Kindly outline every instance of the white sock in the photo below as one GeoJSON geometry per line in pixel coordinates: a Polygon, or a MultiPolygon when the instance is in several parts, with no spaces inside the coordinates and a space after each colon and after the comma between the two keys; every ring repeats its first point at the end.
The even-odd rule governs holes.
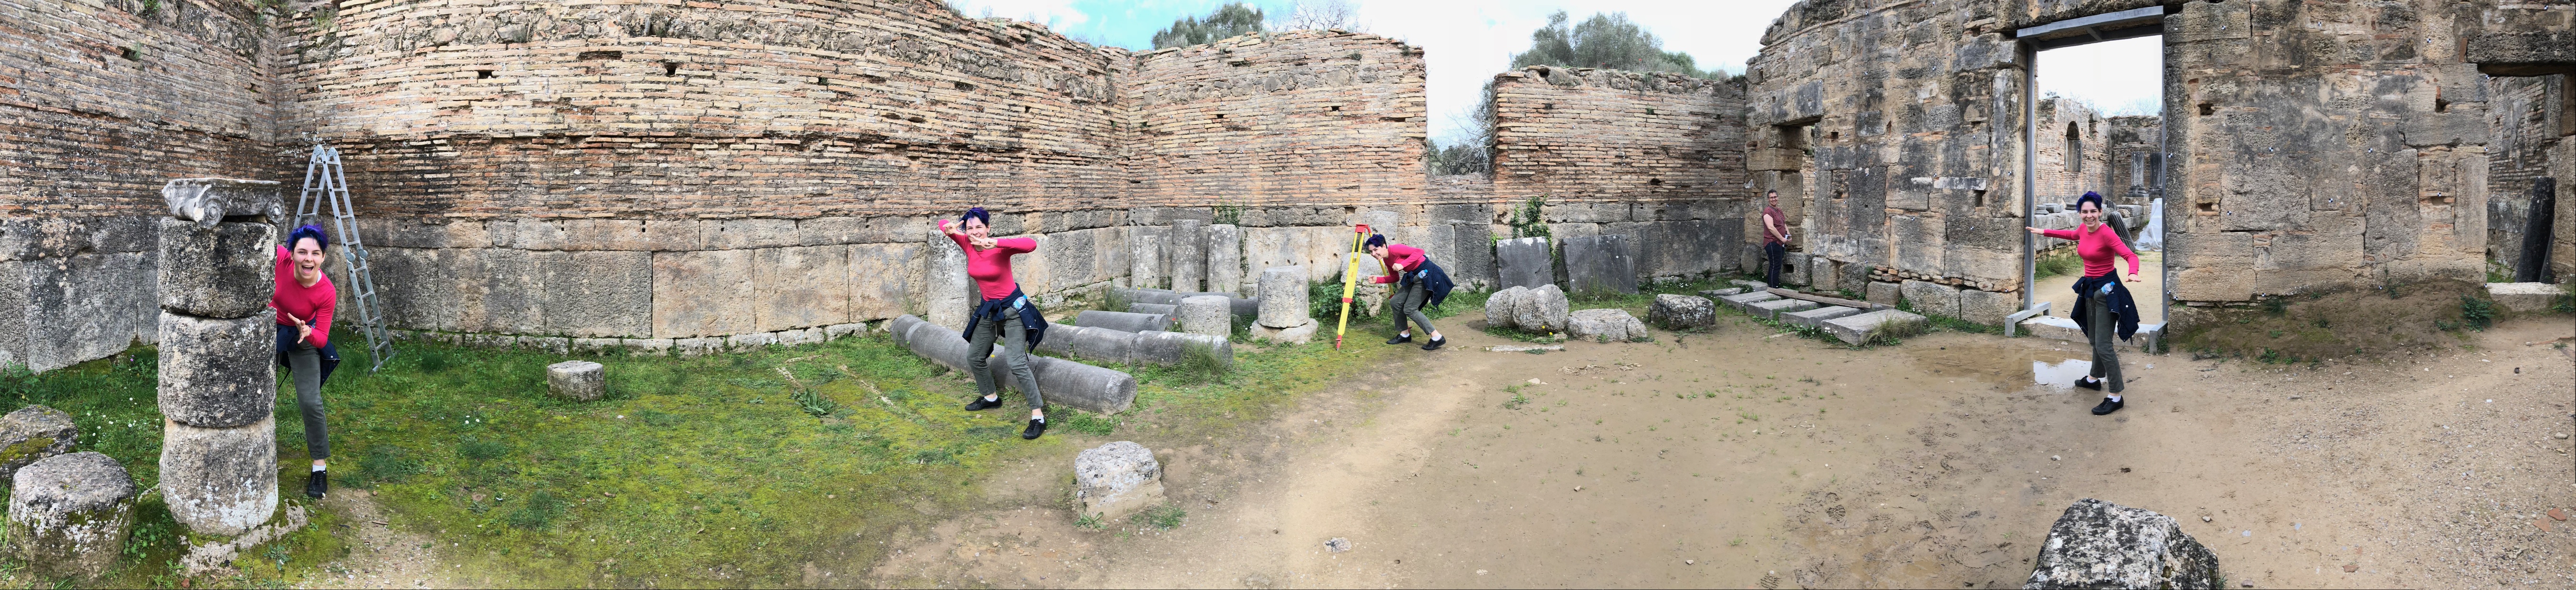
{"type": "Polygon", "coordinates": [[[312,472],[322,472],[326,470],[326,466],[322,465],[313,465],[311,469],[312,472]]]}
{"type": "Polygon", "coordinates": [[[983,397],[983,399],[987,401],[998,401],[998,394],[994,394],[983,397]]]}
{"type": "Polygon", "coordinates": [[[1045,416],[1037,416],[1032,418],[1032,420],[1043,423],[1045,420],[1045,416]]]}
{"type": "Polygon", "coordinates": [[[2108,396],[2108,400],[2116,403],[2121,402],[2121,396],[2117,395],[2108,396]]]}

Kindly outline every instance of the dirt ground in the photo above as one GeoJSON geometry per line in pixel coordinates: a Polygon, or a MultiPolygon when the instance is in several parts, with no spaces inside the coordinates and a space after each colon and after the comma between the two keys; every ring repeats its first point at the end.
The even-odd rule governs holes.
{"type": "Polygon", "coordinates": [[[2576,356],[2548,342],[2576,336],[2576,322],[2559,315],[2505,324],[2441,353],[2289,366],[2143,355],[2126,358],[2128,408],[2105,418],[2087,413],[2099,395],[2063,385],[2085,367],[2079,347],[2043,339],[1940,333],[1873,350],[1848,350],[1736,320],[1704,335],[1658,332],[1655,343],[1577,344],[1547,355],[1483,351],[1503,340],[1452,327],[1452,346],[1350,384],[1233,439],[1171,440],[1119,433],[1158,450],[1169,495],[1189,516],[1168,532],[1123,522],[1102,531],[1078,529],[1068,508],[1070,454],[1028,461],[985,487],[993,509],[881,540],[900,549],[883,563],[815,565],[806,582],[828,586],[856,571],[867,585],[1033,587],[1520,587],[1537,586],[1882,587],[2018,587],[2050,525],[2068,504],[2087,496],[2169,514],[2216,552],[2230,584],[2257,587],[2567,587],[2576,583],[2576,523],[2543,515],[2553,507],[2576,513],[2576,465],[2565,438],[2576,403],[2576,356]]]}
{"type": "Polygon", "coordinates": [[[354,536],[349,556],[323,567],[323,576],[301,581],[299,588],[444,588],[465,586],[438,571],[442,566],[431,547],[432,541],[426,536],[391,528],[368,490],[343,488],[330,493],[322,503],[324,508],[343,515],[350,530],[338,531],[344,537],[354,536]]]}

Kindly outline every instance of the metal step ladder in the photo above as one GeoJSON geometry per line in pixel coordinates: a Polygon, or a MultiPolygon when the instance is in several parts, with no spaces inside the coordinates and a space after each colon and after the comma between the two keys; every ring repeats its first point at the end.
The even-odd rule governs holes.
{"type": "Polygon", "coordinates": [[[339,235],[348,269],[348,276],[343,288],[354,289],[352,299],[357,309],[357,330],[366,338],[371,359],[370,373],[380,369],[394,354],[377,291],[372,279],[368,255],[359,234],[339,149],[317,142],[312,149],[295,217],[296,226],[311,224],[313,218],[322,214],[323,202],[327,201],[335,235],[339,235]]]}

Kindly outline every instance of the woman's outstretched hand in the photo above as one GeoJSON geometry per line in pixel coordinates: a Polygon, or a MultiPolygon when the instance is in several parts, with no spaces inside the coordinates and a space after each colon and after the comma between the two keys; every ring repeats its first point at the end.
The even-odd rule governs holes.
{"type": "Polygon", "coordinates": [[[2044,234],[2045,230],[2036,227],[2026,226],[2025,228],[2030,234],[2039,235],[2044,234]]]}

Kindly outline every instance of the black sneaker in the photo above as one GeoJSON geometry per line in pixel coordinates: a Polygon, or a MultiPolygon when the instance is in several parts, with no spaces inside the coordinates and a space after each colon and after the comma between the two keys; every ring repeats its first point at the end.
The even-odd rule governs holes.
{"type": "Polygon", "coordinates": [[[1422,350],[1431,351],[1436,350],[1445,345],[1445,338],[1435,338],[1422,346],[1422,350]]]}
{"type": "Polygon", "coordinates": [[[1046,428],[1044,419],[1031,419],[1028,426],[1022,434],[1023,439],[1032,440],[1038,438],[1042,435],[1046,428]]]}
{"type": "Polygon", "coordinates": [[[2091,410],[2094,415],[2106,415],[2117,411],[2124,407],[2124,402],[2120,401],[2116,401],[2107,397],[2098,405],[2091,410]]]}
{"type": "Polygon", "coordinates": [[[327,471],[317,470],[310,472],[307,484],[305,488],[305,494],[310,498],[319,500],[326,496],[328,487],[327,471]]]}
{"type": "Polygon", "coordinates": [[[1404,344],[1412,341],[1410,334],[1402,334],[1385,342],[1389,345],[1404,344]]]}
{"type": "Polygon", "coordinates": [[[978,397],[963,408],[967,411],[979,411],[996,407],[1002,405],[998,397],[989,399],[978,397]]]}
{"type": "Polygon", "coordinates": [[[2103,389],[2103,382],[2096,380],[2092,380],[2085,378],[2079,378],[2074,384],[2075,387],[2099,391],[2103,389]]]}

